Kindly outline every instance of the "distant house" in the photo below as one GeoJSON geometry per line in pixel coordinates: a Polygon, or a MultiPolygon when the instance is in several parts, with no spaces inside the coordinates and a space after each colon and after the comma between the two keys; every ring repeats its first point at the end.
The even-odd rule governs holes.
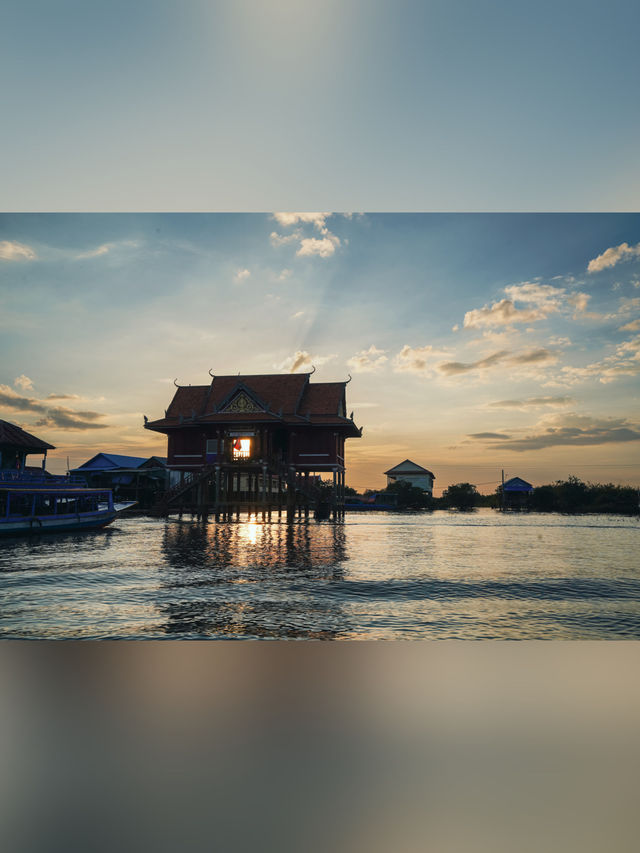
{"type": "MultiPolygon", "coordinates": [[[[508,509],[522,509],[528,507],[530,497],[533,493],[533,486],[522,478],[514,477],[504,482],[503,508],[508,509]]],[[[500,486],[498,492],[502,492],[502,486],[500,486]]]]}
{"type": "Polygon", "coordinates": [[[137,500],[143,508],[151,506],[157,494],[169,488],[179,477],[168,470],[166,459],[157,456],[145,457],[137,457],[105,453],[99,453],[78,467],[71,470],[71,474],[83,477],[90,487],[106,487],[112,489],[119,498],[137,500]]]}
{"type": "Polygon", "coordinates": [[[0,419],[0,471],[7,472],[23,472],[28,469],[25,458],[32,453],[43,454],[42,470],[44,470],[48,449],[56,449],[52,445],[32,435],[16,425],[0,419]]]}
{"type": "Polygon", "coordinates": [[[407,482],[416,487],[432,495],[435,477],[433,473],[427,469],[418,465],[410,460],[407,459],[384,473],[387,477],[387,487],[397,482],[407,482]]]}

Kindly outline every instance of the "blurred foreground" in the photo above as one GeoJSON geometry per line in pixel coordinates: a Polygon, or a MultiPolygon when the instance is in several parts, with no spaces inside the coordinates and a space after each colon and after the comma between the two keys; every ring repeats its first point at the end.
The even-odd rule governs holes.
{"type": "Polygon", "coordinates": [[[0,645],[0,736],[1,742],[0,849],[8,851],[96,850],[433,851],[581,851],[636,851],[640,829],[637,800],[640,703],[640,645],[633,643],[250,644],[161,643],[127,644],[8,644],[0,645]]]}

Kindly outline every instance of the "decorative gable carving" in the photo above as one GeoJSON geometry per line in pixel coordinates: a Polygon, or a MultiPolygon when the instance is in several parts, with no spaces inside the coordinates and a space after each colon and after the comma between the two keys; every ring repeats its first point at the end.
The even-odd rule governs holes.
{"type": "Polygon", "coordinates": [[[241,391],[220,411],[226,413],[259,413],[265,410],[256,404],[246,393],[241,391]]]}

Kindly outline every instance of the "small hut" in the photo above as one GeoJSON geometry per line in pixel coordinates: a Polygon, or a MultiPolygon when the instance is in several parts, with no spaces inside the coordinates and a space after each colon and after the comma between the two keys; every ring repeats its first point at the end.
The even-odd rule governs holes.
{"type": "Polygon", "coordinates": [[[530,504],[530,498],[533,493],[533,486],[522,478],[514,477],[504,482],[504,487],[500,486],[497,490],[501,493],[502,501],[502,508],[506,510],[519,510],[528,509],[530,504]]]}
{"type": "Polygon", "coordinates": [[[421,489],[432,496],[435,477],[432,472],[408,459],[407,459],[384,473],[387,477],[387,487],[397,482],[406,482],[413,486],[421,489]]]}

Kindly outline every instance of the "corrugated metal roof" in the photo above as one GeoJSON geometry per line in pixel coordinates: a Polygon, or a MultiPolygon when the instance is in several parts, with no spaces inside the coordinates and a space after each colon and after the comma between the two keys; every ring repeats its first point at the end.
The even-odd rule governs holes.
{"type": "Polygon", "coordinates": [[[384,473],[385,475],[418,474],[427,474],[434,479],[436,478],[433,473],[427,469],[420,466],[408,459],[407,459],[385,472],[384,473]]]}
{"type": "Polygon", "coordinates": [[[121,468],[137,468],[147,461],[149,457],[137,457],[114,454],[99,453],[77,468],[73,469],[74,471],[83,470],[113,470],[121,468]]]}
{"type": "Polygon", "coordinates": [[[533,491],[533,485],[518,477],[514,477],[504,482],[504,491],[517,492],[533,491]]]}

